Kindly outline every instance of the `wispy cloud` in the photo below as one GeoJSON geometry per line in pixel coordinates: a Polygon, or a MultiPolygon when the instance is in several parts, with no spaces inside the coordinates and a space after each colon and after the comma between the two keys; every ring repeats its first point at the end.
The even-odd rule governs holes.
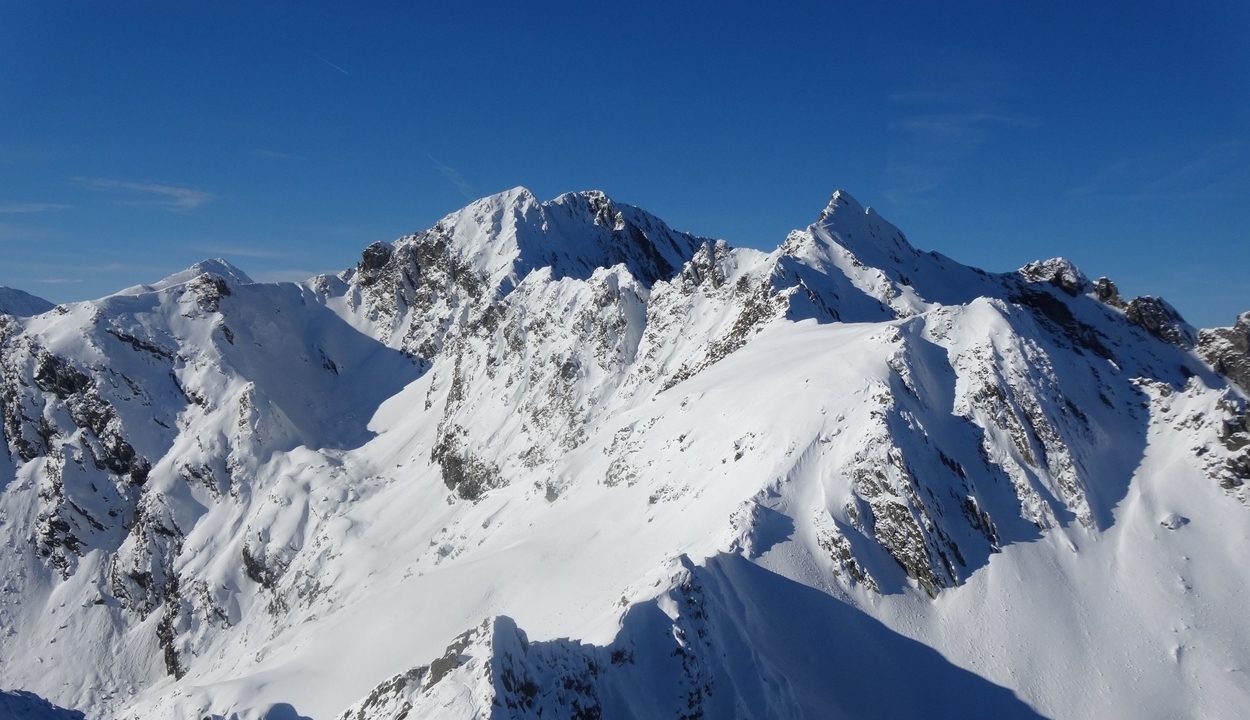
{"type": "Polygon", "coordinates": [[[144,201],[126,201],[130,204],[153,204],[163,206],[169,209],[194,209],[221,196],[189,188],[159,184],[132,182],[109,179],[72,178],[75,184],[87,189],[99,191],[115,191],[147,197],[144,201]]]}
{"type": "Polygon", "coordinates": [[[891,186],[885,195],[895,202],[903,202],[937,188],[974,156],[979,148],[990,139],[996,127],[1030,128],[1038,126],[1037,122],[1028,118],[982,112],[940,113],[911,115],[889,123],[897,137],[891,146],[885,171],[891,186]]]}
{"type": "Polygon", "coordinates": [[[1097,196],[1135,201],[1160,199],[1165,197],[1195,199],[1240,195],[1248,183],[1245,143],[1240,141],[1227,141],[1192,150],[1188,157],[1147,157],[1123,158],[1108,164],[1080,183],[1068,190],[1069,196],[1080,197],[1097,196]]]}
{"type": "Polygon", "coordinates": [[[254,149],[250,152],[253,156],[266,159],[283,160],[297,160],[302,161],[308,159],[302,156],[263,149],[254,149]]]}
{"type": "Polygon", "coordinates": [[[890,140],[885,171],[886,197],[895,203],[916,202],[951,179],[957,172],[969,164],[983,145],[1005,130],[1034,128],[1041,124],[1037,120],[1014,111],[1010,107],[1014,91],[1004,68],[967,58],[957,59],[939,58],[924,64],[925,74],[888,97],[893,116],[889,123],[890,140]]]}
{"type": "Polygon", "coordinates": [[[473,187],[467,182],[463,178],[454,168],[449,167],[432,156],[428,156],[436,169],[450,182],[458,189],[467,200],[474,200],[476,197],[473,187]]]}
{"type": "Polygon", "coordinates": [[[317,54],[309,52],[316,58],[320,60],[327,65],[345,75],[350,75],[347,71],[335,64],[317,54]]]}
{"type": "Polygon", "coordinates": [[[1083,182],[1068,190],[1068,195],[1079,196],[1086,196],[1099,194],[1119,185],[1130,175],[1131,163],[1126,160],[1119,160],[1104,167],[1083,182]]]}
{"type": "Polygon", "coordinates": [[[53,278],[48,278],[36,279],[34,282],[42,284],[55,285],[64,285],[81,283],[83,279],[77,278],[71,278],[55,277],[53,278]]]}
{"type": "Polygon", "coordinates": [[[68,209],[72,206],[62,204],[42,203],[11,203],[9,204],[0,204],[0,213],[38,213],[68,209]]]}

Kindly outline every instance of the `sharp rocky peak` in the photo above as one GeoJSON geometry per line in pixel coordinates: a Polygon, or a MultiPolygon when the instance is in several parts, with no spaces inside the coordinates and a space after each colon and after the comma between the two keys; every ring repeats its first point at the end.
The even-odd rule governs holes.
{"type": "Polygon", "coordinates": [[[879,254],[888,256],[892,265],[915,255],[919,252],[909,244],[901,231],[883,218],[873,208],[863,206],[845,190],[837,190],[832,195],[829,202],[811,228],[815,236],[827,242],[833,242],[854,253],[867,255],[860,259],[875,266],[877,258],[872,257],[879,254]]]}

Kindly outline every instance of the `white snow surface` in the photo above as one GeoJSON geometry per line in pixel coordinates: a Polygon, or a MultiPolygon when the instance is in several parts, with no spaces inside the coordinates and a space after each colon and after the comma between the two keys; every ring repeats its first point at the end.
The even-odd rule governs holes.
{"type": "Polygon", "coordinates": [[[1250,445],[1245,394],[1198,357],[1097,299],[1083,273],[1060,258],[994,275],[913,248],[896,228],[840,190],[815,222],[767,254],[677,232],[649,214],[589,191],[542,202],[520,188],[476,202],[425,231],[367,249],[358,267],[298,284],[259,284],[220,259],[100,300],[0,316],[0,402],[8,451],[0,462],[0,689],[29,692],[93,718],[786,718],[871,717],[1234,718],[1250,716],[1250,632],[1241,603],[1250,579],[1250,445]]]}
{"type": "Polygon", "coordinates": [[[25,317],[42,313],[52,309],[53,303],[18,289],[0,286],[0,314],[7,314],[21,317],[25,317]]]}

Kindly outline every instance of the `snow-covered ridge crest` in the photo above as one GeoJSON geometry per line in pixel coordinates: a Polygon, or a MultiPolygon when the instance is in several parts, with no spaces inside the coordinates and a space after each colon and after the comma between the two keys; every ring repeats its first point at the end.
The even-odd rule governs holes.
{"type": "Polygon", "coordinates": [[[216,275],[233,283],[244,284],[251,284],[255,282],[243,271],[222,258],[201,260],[186,269],[170,275],[152,284],[143,284],[124,289],[115,294],[122,295],[134,295],[162,290],[189,282],[196,279],[205,274],[216,275]]]}
{"type": "Polygon", "coordinates": [[[1196,351],[1161,300],[1122,301],[1109,281],[1092,282],[1060,258],[989,274],[912,247],[895,227],[839,191],[819,219],[767,253],[675,232],[648,214],[590,191],[542,202],[519,188],[478,202],[411,236],[366,247],[357,267],[299,284],[252,283],[230,266],[202,264],[152,286],[27,317],[0,316],[0,411],[8,452],[0,455],[0,687],[26,688],[93,717],[470,717],[505,708],[515,717],[699,716],[802,717],[907,715],[924,710],[1006,716],[1241,716],[1250,704],[1241,674],[1250,633],[1228,598],[1248,585],[1250,428],[1245,395],[1233,385],[1246,324],[1200,336],[1196,351]]]}

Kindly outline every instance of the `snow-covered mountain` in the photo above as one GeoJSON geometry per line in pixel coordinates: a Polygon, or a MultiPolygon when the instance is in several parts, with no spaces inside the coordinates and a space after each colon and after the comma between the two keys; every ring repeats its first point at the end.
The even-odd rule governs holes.
{"type": "Polygon", "coordinates": [[[53,303],[18,289],[0,286],[0,313],[20,317],[26,317],[42,313],[52,309],[53,303]]]}
{"type": "Polygon", "coordinates": [[[258,284],[221,259],[103,299],[0,314],[0,410],[7,444],[0,475],[0,702],[50,702],[94,718],[438,718],[1239,717],[1250,715],[1250,634],[1241,604],[1250,579],[1249,313],[1230,328],[1196,331],[1160,298],[1121,299],[1114,285],[1057,258],[996,275],[912,247],[900,231],[841,191],[811,225],[768,254],[674,231],[657,218],[592,191],[541,202],[521,188],[475,202],[423,232],[365,248],[357,267],[297,284],[258,284]]]}

